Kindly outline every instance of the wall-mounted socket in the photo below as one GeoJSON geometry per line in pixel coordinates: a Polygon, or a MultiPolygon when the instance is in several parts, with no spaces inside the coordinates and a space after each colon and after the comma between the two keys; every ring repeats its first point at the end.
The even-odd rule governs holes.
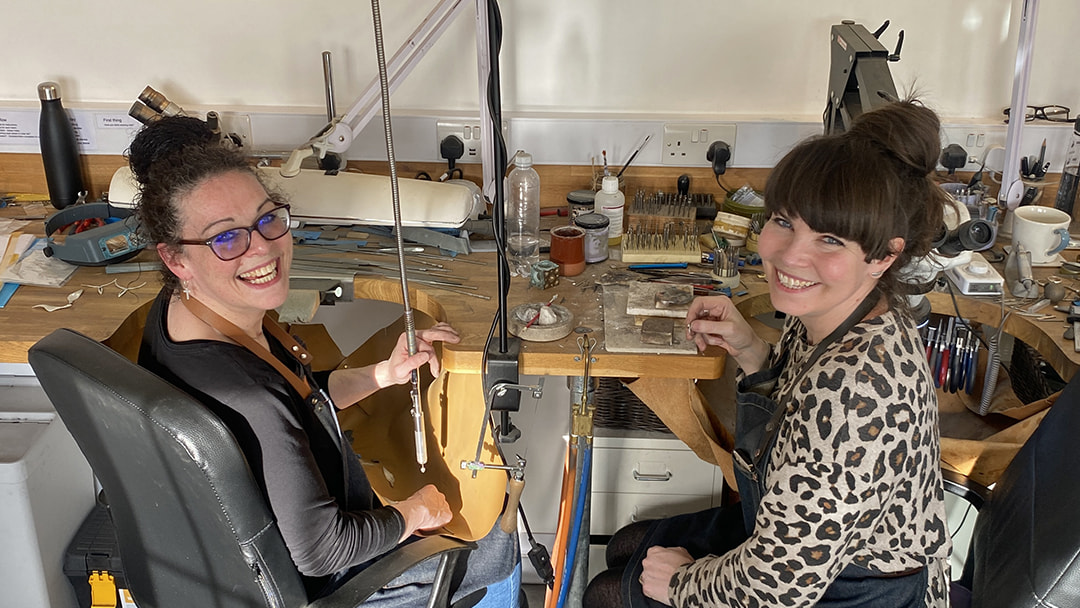
{"type": "MultiPolygon", "coordinates": [[[[481,132],[480,119],[468,121],[438,121],[436,127],[435,151],[437,159],[439,155],[439,148],[443,139],[451,135],[456,135],[463,141],[465,148],[464,154],[460,162],[476,163],[481,162],[481,132]]],[[[502,128],[504,141],[509,141],[508,122],[503,120],[502,128]]]]}
{"type": "Polygon", "coordinates": [[[1004,147],[1006,140],[1007,126],[956,125],[944,127],[942,131],[942,148],[955,143],[964,148],[968,155],[968,163],[960,170],[967,171],[977,171],[985,157],[989,168],[1000,171],[1004,163],[1004,150],[1000,150],[997,154],[986,158],[993,147],[1004,147]]]}
{"type": "Polygon", "coordinates": [[[250,115],[244,113],[226,112],[218,112],[219,127],[222,134],[231,136],[239,147],[249,150],[253,149],[254,143],[252,137],[251,122],[250,115]]]}
{"type": "Polygon", "coordinates": [[[720,140],[727,142],[731,148],[732,156],[729,165],[735,162],[736,124],[732,123],[668,123],[664,124],[662,163],[666,165],[687,166],[710,166],[711,164],[705,157],[711,143],[720,140]]]}

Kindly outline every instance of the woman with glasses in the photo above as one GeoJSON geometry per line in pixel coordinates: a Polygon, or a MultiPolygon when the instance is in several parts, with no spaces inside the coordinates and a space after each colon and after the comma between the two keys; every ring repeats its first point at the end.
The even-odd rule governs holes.
{"type": "MultiPolygon", "coordinates": [[[[365,367],[313,374],[304,348],[266,317],[266,312],[281,306],[287,297],[292,249],[289,208],[279,195],[266,189],[243,156],[220,145],[214,133],[201,119],[175,116],[152,123],[139,132],[129,149],[129,163],[140,186],[138,213],[143,230],[162,258],[164,285],[148,315],[138,362],[200,400],[232,430],[269,504],[285,542],[312,598],[327,594],[354,573],[417,532],[438,528],[451,520],[451,511],[443,494],[430,484],[401,502],[383,507],[373,492],[355,454],[337,427],[334,409],[349,406],[385,387],[408,382],[412,371],[426,364],[436,376],[440,368],[431,342],[458,342],[458,334],[444,322],[417,332],[417,354],[410,356],[403,335],[387,360],[365,367]]],[[[459,597],[506,578],[520,560],[516,536],[503,533],[496,526],[470,558],[471,567],[456,592],[459,597]]],[[[364,606],[416,605],[426,600],[436,564],[429,559],[380,592],[364,606]]]]}

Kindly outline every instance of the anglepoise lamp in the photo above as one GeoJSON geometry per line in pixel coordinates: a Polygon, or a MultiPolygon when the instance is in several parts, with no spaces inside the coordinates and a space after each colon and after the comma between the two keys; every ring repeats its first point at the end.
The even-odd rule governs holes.
{"type": "Polygon", "coordinates": [[[1039,0],[1022,0],[1021,7],[1019,36],[1016,57],[1010,115],[1013,119],[1009,120],[1006,134],[1005,157],[1000,190],[998,196],[999,205],[1011,212],[1019,206],[1023,196],[1025,188],[1020,175],[1020,168],[1022,133],[1030,76],[1032,52],[1039,0]]]}

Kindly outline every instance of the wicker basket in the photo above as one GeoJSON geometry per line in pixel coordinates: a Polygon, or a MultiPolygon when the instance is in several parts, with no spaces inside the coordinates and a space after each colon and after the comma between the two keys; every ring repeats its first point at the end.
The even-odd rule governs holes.
{"type": "Polygon", "coordinates": [[[601,428],[625,430],[636,430],[658,432],[672,434],[664,424],[620,379],[601,377],[598,382],[595,394],[596,410],[594,416],[594,425],[601,428]]]}

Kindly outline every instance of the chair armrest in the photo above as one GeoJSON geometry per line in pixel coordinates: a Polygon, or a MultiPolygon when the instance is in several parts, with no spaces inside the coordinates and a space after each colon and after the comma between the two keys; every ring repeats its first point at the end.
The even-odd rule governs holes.
{"type": "Polygon", "coordinates": [[[945,491],[961,498],[970,504],[978,510],[982,508],[983,504],[990,498],[991,490],[960,473],[943,468],[941,471],[945,491]]]}
{"type": "Polygon", "coordinates": [[[354,608],[382,587],[407,570],[428,559],[450,553],[471,551],[476,548],[476,544],[445,536],[430,536],[398,547],[376,560],[373,564],[351,578],[341,587],[329,596],[321,598],[309,604],[310,608],[354,608]]]}

